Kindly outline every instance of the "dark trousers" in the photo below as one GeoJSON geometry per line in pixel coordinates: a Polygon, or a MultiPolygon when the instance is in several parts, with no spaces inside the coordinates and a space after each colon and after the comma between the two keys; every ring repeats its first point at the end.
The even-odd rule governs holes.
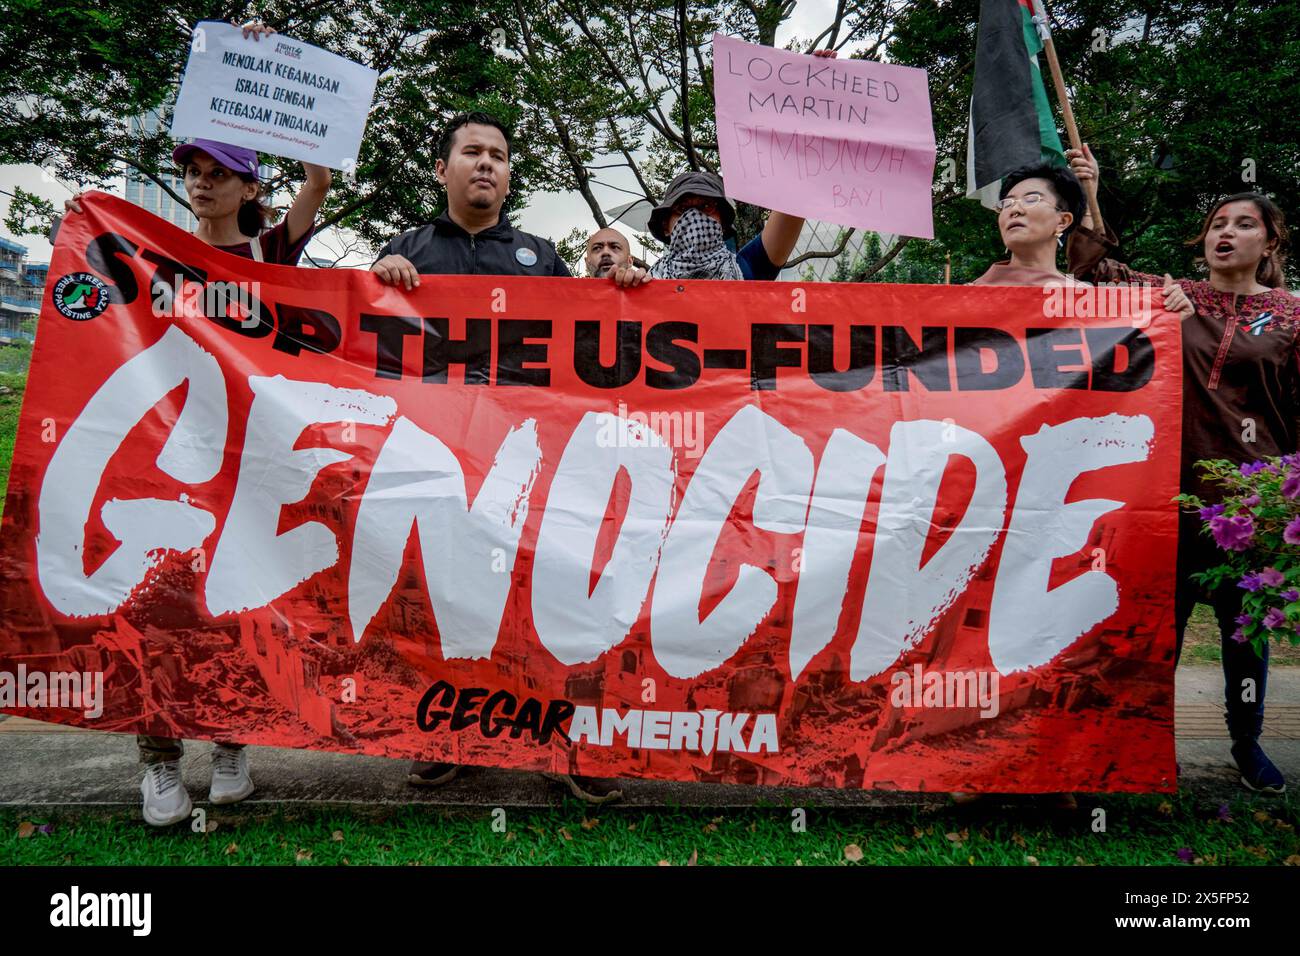
{"type": "Polygon", "coordinates": [[[1234,740],[1259,738],[1262,730],[1268,663],[1268,645],[1261,656],[1250,642],[1239,643],[1230,637],[1238,627],[1235,620],[1240,613],[1243,593],[1234,580],[1227,581],[1215,591],[1207,593],[1203,587],[1190,579],[1191,574],[1222,563],[1225,554],[1214,545],[1212,540],[1199,534],[1200,520],[1194,515],[1181,515],[1175,602],[1177,638],[1176,662],[1181,655],[1186,625],[1197,602],[1202,600],[1213,608],[1220,629],[1222,666],[1225,680],[1225,715],[1229,733],[1234,740]],[[1248,693],[1249,681],[1253,682],[1253,700],[1242,700],[1248,693]]]}
{"type": "MultiPolygon", "coordinates": [[[[140,762],[146,765],[163,762],[179,760],[183,753],[183,744],[181,739],[143,735],[138,735],[137,740],[140,762]]],[[[228,747],[239,748],[245,745],[227,743],[222,745],[228,747]]]]}

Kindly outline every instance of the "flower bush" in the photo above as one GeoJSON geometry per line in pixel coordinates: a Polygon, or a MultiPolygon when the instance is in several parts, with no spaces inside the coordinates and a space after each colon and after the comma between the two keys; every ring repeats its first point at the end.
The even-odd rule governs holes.
{"type": "Polygon", "coordinates": [[[1300,644],[1300,454],[1265,458],[1240,465],[1222,459],[1196,462],[1207,482],[1222,488],[1222,501],[1208,505],[1195,495],[1183,494],[1176,499],[1185,507],[1198,512],[1203,524],[1200,532],[1210,535],[1225,554],[1223,563],[1192,577],[1212,590],[1230,581],[1245,592],[1233,639],[1239,642],[1250,641],[1259,653],[1269,638],[1300,644]]]}

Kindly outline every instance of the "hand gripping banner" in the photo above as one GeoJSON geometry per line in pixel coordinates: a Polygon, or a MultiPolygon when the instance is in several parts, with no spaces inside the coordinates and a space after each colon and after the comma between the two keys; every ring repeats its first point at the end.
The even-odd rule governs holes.
{"type": "Polygon", "coordinates": [[[1139,291],[659,280],[626,292],[596,279],[426,276],[414,292],[382,286],[369,272],[268,266],[221,253],[128,203],[95,193],[64,223],[51,266],[0,537],[0,709],[97,729],[588,774],[775,785],[980,791],[1173,790],[1172,622],[1181,382],[1177,321],[1139,291]],[[102,673],[102,707],[60,707],[57,683],[102,673]]]}

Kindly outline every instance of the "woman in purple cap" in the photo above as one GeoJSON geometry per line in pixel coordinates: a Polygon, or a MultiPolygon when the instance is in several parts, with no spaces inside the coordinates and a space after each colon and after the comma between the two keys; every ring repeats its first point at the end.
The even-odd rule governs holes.
{"type": "MultiPolygon", "coordinates": [[[[175,147],[173,158],[183,172],[184,187],[198,224],[193,235],[223,252],[273,264],[296,266],[314,230],[316,216],[332,182],[329,168],[303,162],[306,179],[281,223],[266,228],[274,210],[264,201],[258,177],[259,163],[255,150],[201,139],[175,147]]],[[[139,735],[137,739],[140,758],[147,768],[141,785],[144,820],[159,827],[190,818],[192,802],[180,776],[181,739],[139,735]]],[[[209,800],[215,804],[235,803],[248,797],[254,790],[243,745],[219,742],[212,752],[212,774],[209,800]]],[[[256,39],[276,31],[255,20],[243,25],[244,36],[256,39]]],[[[78,194],[64,204],[69,213],[82,213],[78,194]]]]}
{"type": "MultiPolygon", "coordinates": [[[[266,228],[274,210],[264,202],[258,177],[258,157],[252,149],[201,139],[176,146],[172,156],[183,172],[184,185],[193,212],[199,223],[193,235],[224,252],[274,264],[296,265],[313,233],[316,216],[332,183],[330,169],[303,161],[306,179],[281,223],[266,228]]],[[[82,212],[78,195],[67,201],[64,207],[70,212],[82,212]]]]}
{"type": "MultiPolygon", "coordinates": [[[[316,216],[331,185],[332,175],[329,168],[304,162],[305,180],[282,221],[267,229],[273,210],[263,199],[256,151],[202,138],[176,146],[172,157],[180,168],[190,206],[199,223],[193,235],[224,252],[274,264],[296,265],[313,233],[316,216]]],[[[276,31],[257,19],[242,24],[245,38],[259,39],[276,31]]],[[[80,193],[64,203],[66,211],[80,213],[80,193]]]]}
{"type": "Polygon", "coordinates": [[[296,265],[314,230],[315,218],[332,183],[329,168],[303,162],[306,179],[282,221],[266,229],[273,210],[262,199],[257,154],[251,149],[200,139],[176,147],[172,156],[183,171],[185,188],[198,224],[195,236],[225,252],[275,264],[296,265]]]}

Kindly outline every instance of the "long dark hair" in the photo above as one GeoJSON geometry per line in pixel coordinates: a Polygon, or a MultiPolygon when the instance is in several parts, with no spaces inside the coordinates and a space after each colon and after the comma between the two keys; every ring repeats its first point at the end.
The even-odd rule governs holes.
{"type": "Polygon", "coordinates": [[[1214,219],[1223,207],[1233,202],[1246,201],[1253,203],[1258,209],[1270,240],[1275,240],[1275,245],[1270,255],[1262,257],[1257,267],[1256,276],[1257,281],[1271,288],[1286,288],[1285,272],[1289,235],[1283,212],[1269,197],[1262,193],[1250,191],[1233,194],[1221,199],[1210,209],[1197,236],[1184,244],[1190,247],[1196,247],[1202,251],[1196,257],[1197,263],[1204,263],[1203,244],[1214,219]]]}
{"type": "Polygon", "coordinates": [[[237,216],[237,223],[240,230],[243,234],[254,238],[260,235],[264,229],[268,227],[275,217],[275,211],[269,204],[263,201],[263,189],[259,182],[257,194],[253,198],[242,203],[237,216]]]}

